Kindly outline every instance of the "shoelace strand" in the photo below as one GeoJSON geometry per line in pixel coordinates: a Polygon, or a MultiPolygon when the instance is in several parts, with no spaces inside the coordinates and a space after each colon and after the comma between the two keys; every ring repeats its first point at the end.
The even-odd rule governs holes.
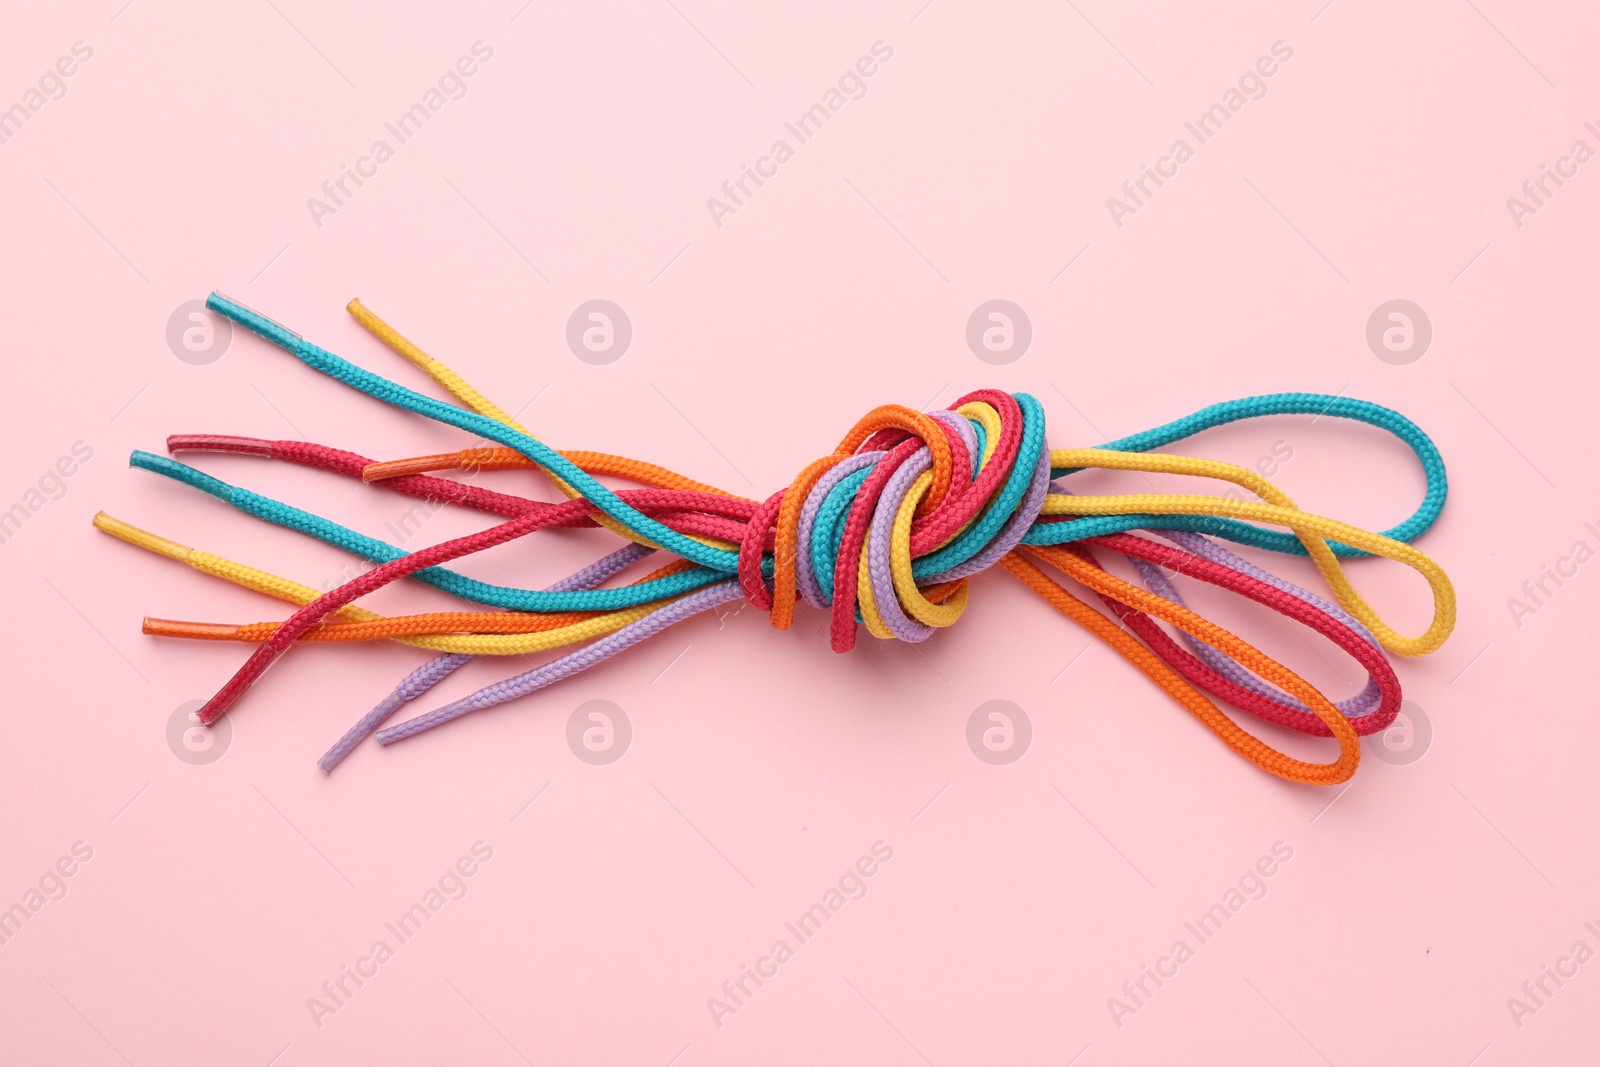
{"type": "MultiPolygon", "coordinates": [[[[952,410],[925,414],[889,405],[864,418],[831,454],[805,468],[791,486],[758,505],[639,461],[590,453],[557,453],[535,439],[453,373],[352,301],[351,314],[473,410],[453,409],[356,367],[215,293],[209,305],[325,372],[390,403],[504,442],[521,460],[495,448],[381,464],[322,446],[202,436],[172,439],[173,450],[213,447],[273,456],[388,483],[386,487],[511,517],[498,527],[408,556],[325,520],[230,486],[169,460],[136,452],[134,464],[178,478],[260,516],[387,562],[377,570],[313,601],[267,636],[267,624],[235,629],[234,639],[265,638],[247,665],[201,713],[212,722],[296,639],[348,631],[342,639],[418,635],[469,625],[552,633],[602,621],[609,629],[593,645],[378,735],[387,742],[566,677],[697,611],[743,596],[787,627],[797,598],[830,606],[833,647],[848,650],[860,622],[875,636],[919,640],[960,617],[969,576],[1000,563],[1140,666],[1234,748],[1272,773],[1306,782],[1343,781],[1360,759],[1353,737],[1387,725],[1399,703],[1392,670],[1369,642],[1412,656],[1436,649],[1453,624],[1453,594],[1441,569],[1403,542],[1429,527],[1443,505],[1446,484],[1437,451],[1417,427],[1387,409],[1349,399],[1287,393],[1219,405],[1112,446],[1158,447],[1204,428],[1262,414],[1313,411],[1381,426],[1407,442],[1424,465],[1429,489],[1418,512],[1384,536],[1302,512],[1269,482],[1242,468],[1179,456],[1145,456],[1115,448],[1046,451],[1042,411],[1031,397],[986,390],[965,396],[952,410]],[[610,607],[613,615],[552,618],[513,622],[507,613],[439,613],[378,622],[349,601],[403,574],[441,582],[440,563],[543,527],[603,524],[639,544],[545,592],[546,598],[597,592],[589,611],[610,607]],[[1370,685],[1341,709],[1281,665],[1167,598],[1132,587],[1099,570],[1086,548],[1026,548],[1095,591],[1174,665],[1169,664],[1062,589],[1019,554],[1018,545],[1058,545],[1090,539],[1125,552],[1146,568],[1154,561],[1261,601],[1331,637],[1369,669],[1370,685]],[[1372,553],[1396,558],[1424,574],[1435,596],[1435,620],[1421,636],[1401,637],[1383,623],[1344,577],[1338,558],[1372,553]],[[1261,497],[1261,503],[1172,493],[1077,498],[1053,489],[1049,479],[1091,466],[1227,478],[1261,497]],[[1205,699],[1192,682],[1258,715],[1339,740],[1340,757],[1330,765],[1296,761],[1249,736],[1205,699]],[[465,462],[484,467],[538,466],[570,497],[568,506],[542,504],[418,474],[465,462]],[[1311,556],[1349,615],[1192,534],[1196,528],[1243,543],[1311,556]],[[658,544],[698,564],[664,568],[619,597],[593,587],[658,544]],[[1122,535],[1141,526],[1158,528],[1211,558],[1122,535]],[[592,478],[598,472],[681,490],[614,492],[592,478]],[[1145,614],[1176,624],[1199,655],[1184,654],[1145,614]],[[1285,525],[1287,535],[1239,519],[1285,525]]],[[[325,769],[401,704],[430,688],[461,663],[453,651],[415,672],[323,758],[325,769]]],[[[488,604],[482,593],[504,589],[452,576],[457,592],[488,604]]],[[[223,636],[201,623],[189,636],[223,636]]],[[[285,599],[304,604],[305,586],[285,599]]],[[[548,598],[535,610],[559,610],[548,598]]]]}

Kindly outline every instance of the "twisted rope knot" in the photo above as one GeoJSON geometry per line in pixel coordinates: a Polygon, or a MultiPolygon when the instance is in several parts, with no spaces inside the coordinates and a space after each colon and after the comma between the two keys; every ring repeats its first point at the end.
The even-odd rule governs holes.
{"type": "Polygon", "coordinates": [[[101,515],[95,523],[118,537],[301,606],[288,620],[238,626],[146,620],[146,633],[258,643],[255,653],[197,714],[208,725],[227,712],[271,664],[298,641],[398,640],[442,654],[409,677],[323,757],[326,770],[405,702],[420,696],[468,656],[524,654],[588,642],[580,648],[376,734],[383,745],[520,697],[582,672],[690,617],[744,596],[787,629],[801,599],[830,612],[833,649],[848,651],[860,626],[880,637],[920,642],[964,613],[968,578],[996,564],[1128,660],[1238,754],[1286,780],[1318,784],[1345,782],[1360,761],[1359,737],[1386,728],[1401,706],[1398,678],[1383,654],[1424,655],[1441,645],[1455,622],[1455,592],[1441,568],[1409,543],[1437,519],[1447,491],[1442,459],[1421,429],[1394,411],[1351,398],[1289,392],[1215,404],[1174,422],[1093,448],[1046,450],[1043,408],[1029,395],[981,389],[934,413],[887,405],[868,413],[834,449],[765,501],[749,500],[643,461],[597,452],[557,451],[356,303],[350,309],[371,331],[445,387],[466,409],[413,392],[310,343],[253,311],[213,294],[207,305],[287,350],[304,363],[387,403],[479,435],[500,446],[384,462],[313,444],[202,434],[169,437],[168,449],[243,452],[322,468],[418,497],[456,502],[504,519],[492,527],[410,552],[170,460],[136,450],[129,461],[224,499],[237,508],[381,563],[326,593],[156,537],[101,515]],[[1383,535],[1302,510],[1276,484],[1246,467],[1154,450],[1215,426],[1268,414],[1352,419],[1388,430],[1410,446],[1427,474],[1428,492],[1418,512],[1383,535]],[[1329,638],[1367,670],[1368,687],[1340,704],[1258,649],[1186,607],[1159,567],[1240,595],[1329,638]],[[446,568],[454,560],[546,529],[602,526],[630,542],[545,590],[494,585],[446,568]],[[1434,600],[1433,621],[1413,637],[1393,631],[1353,587],[1339,558],[1371,554],[1402,562],[1426,579],[1434,600]],[[1087,468],[1221,479],[1249,496],[1162,492],[1079,497],[1050,482],[1087,468]],[[353,602],[404,577],[498,610],[383,617],[353,602]],[[1250,546],[1310,557],[1338,603],[1330,603],[1197,536],[1202,531],[1250,546]],[[1275,748],[1227,716],[1211,695],[1268,722],[1336,740],[1340,754],[1330,763],[1307,762],[1275,748]],[[567,500],[549,503],[437,479],[432,470],[542,470],[567,500]],[[1123,554],[1149,581],[1143,590],[1101,567],[1096,549],[1123,554]],[[659,549],[679,558],[623,586],[606,582],[659,549]],[[1111,610],[1109,616],[1067,590],[1054,574],[1085,588],[1111,610]],[[1176,627],[1190,646],[1185,651],[1159,624],[1176,627]],[[599,478],[615,477],[641,488],[612,488],[599,478]],[[1133,535],[1142,528],[1171,544],[1133,535]]]}
{"type": "Polygon", "coordinates": [[[875,637],[919,643],[961,617],[967,601],[967,578],[989,568],[1018,545],[1039,514],[1049,489],[1050,467],[1042,406],[1032,396],[989,389],[970,392],[945,409],[924,414],[896,404],[879,407],[859,421],[831,454],[808,465],[790,486],[772,495],[756,511],[740,544],[738,576],[746,600],[771,614],[775,628],[791,626],[796,598],[830,612],[831,647],[839,653],[854,647],[858,621],[875,637]]]}

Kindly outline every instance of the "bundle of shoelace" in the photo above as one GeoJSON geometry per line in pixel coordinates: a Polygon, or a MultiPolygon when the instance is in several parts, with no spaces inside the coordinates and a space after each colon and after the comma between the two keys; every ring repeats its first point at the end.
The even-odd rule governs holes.
{"type": "Polygon", "coordinates": [[[832,649],[850,651],[863,627],[873,638],[920,642],[962,617],[973,578],[998,566],[1123,656],[1237,753],[1273,775],[1310,785],[1343,783],[1359,765],[1360,737],[1389,728],[1400,708],[1401,687],[1385,652],[1417,657],[1439,648],[1454,626],[1454,594],[1444,570],[1410,544],[1437,520],[1447,495],[1443,459],[1422,429],[1389,408],[1341,396],[1284,392],[1215,404],[1185,418],[1096,448],[1049,449],[1040,402],[1027,394],[978,389],[937,412],[886,404],[861,419],[833,449],[764,501],[744,498],[649,463],[598,452],[558,452],[354,300],[348,309],[372,334],[427,373],[456,403],[417,393],[306,341],[263,315],[214,292],[207,307],[363,394],[494,442],[448,454],[379,462],[342,449],[302,442],[206,434],[170,436],[169,452],[226,452],[287,461],[425,500],[481,511],[499,521],[480,531],[411,553],[312,513],[229,484],[173,459],[136,450],[130,464],[197,488],[255,517],[339,547],[376,566],[329,593],[159,537],[101,513],[94,524],[125,541],[299,607],[288,619],[238,625],[145,619],[147,635],[255,643],[245,664],[197,714],[208,727],[229,711],[268,667],[298,643],[400,642],[433,654],[356,723],[318,762],[328,772],[370,734],[385,745],[521,697],[588,669],[681,621],[740,599],[766,612],[775,628],[791,628],[800,601],[827,615],[832,649]],[[1266,477],[1233,464],[1153,451],[1216,426],[1251,418],[1297,414],[1365,423],[1391,433],[1411,448],[1427,476],[1425,497],[1414,515],[1381,534],[1301,510],[1266,477]],[[1187,607],[1170,579],[1179,574],[1265,606],[1333,642],[1367,672],[1364,689],[1336,703],[1284,665],[1187,607]],[[543,590],[493,584],[463,576],[446,563],[543,530],[603,527],[624,542],[591,565],[543,590]],[[1388,627],[1348,581],[1341,559],[1382,556],[1418,571],[1433,596],[1433,620],[1419,636],[1403,636],[1388,627]],[[524,672],[386,729],[383,723],[475,656],[525,655],[579,646],[524,672]],[[1157,493],[1077,496],[1066,486],[1084,469],[1190,476],[1233,483],[1235,496],[1157,493]],[[452,593],[480,609],[383,617],[354,601],[403,577],[452,593]],[[1296,732],[1336,740],[1339,755],[1327,763],[1303,761],[1265,743],[1223,712],[1214,700],[1296,732]],[[1311,559],[1331,590],[1332,602],[1270,573],[1218,544],[1218,540],[1311,559]],[[447,471],[541,471],[567,500],[551,504],[434,474],[447,471]],[[1103,569],[1099,552],[1127,557],[1144,589],[1103,569]],[[671,562],[621,585],[624,573],[659,552],[671,562]],[[1065,578],[1100,600],[1107,612],[1068,591],[1065,578]]]}

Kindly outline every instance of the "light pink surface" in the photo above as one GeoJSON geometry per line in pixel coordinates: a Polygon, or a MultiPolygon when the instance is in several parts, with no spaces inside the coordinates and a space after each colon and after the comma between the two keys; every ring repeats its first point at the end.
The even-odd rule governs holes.
{"type": "MultiPolygon", "coordinates": [[[[1519,1021],[1506,1002],[1599,929],[1594,624],[1600,563],[1587,563],[1519,627],[1506,603],[1580,542],[1600,549],[1591,437],[1599,162],[1589,162],[1519,228],[1505,201],[1600,124],[1595,11],[1578,3],[1031,4],[564,4],[364,5],[114,1],[11,7],[0,42],[0,106],[19,100],[79,40],[94,53],[1,149],[8,384],[0,508],[17,504],[78,441],[93,454],[0,550],[8,689],[0,764],[0,906],[24,897],[78,841],[93,854],[0,950],[0,1060],[18,1064],[789,1063],[1572,1063],[1592,1060],[1600,965],[1592,961],[1519,1021]],[[559,446],[635,454],[745,493],[766,495],[881,401],[925,406],[983,385],[1035,393],[1058,447],[1097,443],[1235,396],[1281,389],[1344,393],[1398,407],[1436,436],[1453,476],[1449,509],[1421,546],[1449,569],[1461,598],[1460,625],[1442,652],[1399,669],[1435,734],[1426,758],[1402,767],[1367,758],[1347,792],[1288,786],[1245,765],[1124,663],[998,572],[975,580],[969,617],[921,648],[875,642],[836,658],[813,611],[783,634],[752,609],[693,622],[572,683],[385,751],[368,745],[326,779],[314,758],[421,657],[399,646],[297,650],[235,712],[226,756],[196,767],[168,748],[168,717],[224,682],[246,649],[141,638],[140,615],[249,622],[285,608],[112,541],[89,526],[95,510],[319,586],[335,584],[350,559],[124,464],[174,431],[306,438],[387,457],[461,447],[467,438],[356,396],[242,332],[213,365],[180,362],[164,340],[172,309],[217,288],[379,372],[432,388],[343,314],[356,295],[559,446]],[[305,204],[479,40],[494,50],[453,100],[319,228],[305,204]],[[1135,214],[1115,226],[1105,203],[1280,40],[1293,58],[1135,214]],[[880,40],[894,56],[720,228],[705,203],[880,40]],[[635,339],[611,366],[581,363],[563,339],[568,313],[593,297],[625,307],[635,339]],[[1023,359],[990,367],[966,348],[966,316],[993,297],[1022,305],[1035,334],[1023,359]],[[990,767],[966,747],[968,715],[993,698],[1025,708],[1035,737],[1020,763],[990,767]],[[1427,310],[1435,340],[1414,364],[1380,362],[1363,336],[1372,309],[1400,297],[1427,310]],[[635,736],[620,762],[585,765],[564,740],[571,710],[597,698],[625,708],[635,736]],[[784,930],[880,840],[894,855],[807,945],[784,930]],[[1184,930],[1279,841],[1294,854],[1206,945],[1184,930]],[[385,930],[481,840],[493,855],[407,944],[385,930]],[[706,1003],[782,937],[795,955],[719,1028],[706,1003]],[[1107,1003],[1182,938],[1195,956],[1119,1028],[1107,1003]],[[383,938],[395,954],[320,1027],[307,1002],[383,938]]],[[[1275,480],[1308,509],[1381,528],[1411,510],[1421,477],[1398,444],[1358,428],[1300,417],[1209,433],[1189,450],[1243,463],[1292,447],[1275,480]]],[[[201,458],[202,468],[385,537],[412,503],[322,474],[245,459],[201,458]]],[[[542,585],[603,550],[602,537],[566,535],[512,545],[463,565],[470,574],[542,585]]],[[[1200,604],[1341,697],[1357,679],[1286,629],[1202,594],[1200,604]]],[[[1393,564],[1364,562],[1356,581],[1410,632],[1425,623],[1422,583],[1393,564]]],[[[415,548],[482,525],[474,516],[438,515],[407,543],[415,548]]],[[[450,699],[522,664],[472,664],[440,689],[450,699]]],[[[372,598],[377,608],[449,603],[409,586],[372,598]]],[[[493,482],[554,498],[527,476],[493,482]]]]}

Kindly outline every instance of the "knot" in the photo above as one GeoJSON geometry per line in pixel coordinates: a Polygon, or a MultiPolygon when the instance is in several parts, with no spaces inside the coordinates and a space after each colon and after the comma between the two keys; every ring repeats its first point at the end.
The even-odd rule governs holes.
{"type": "Polygon", "coordinates": [[[1042,407],[1032,396],[987,389],[968,393],[946,409],[923,413],[898,405],[879,406],[858,422],[832,453],[808,465],[790,485],[769,497],[755,512],[740,543],[738,573],[741,590],[750,603],[770,613],[773,625],[784,630],[792,624],[796,599],[830,612],[831,647],[842,653],[853,648],[859,622],[875,637],[919,643],[960,618],[967,601],[967,578],[988,569],[1018,545],[1038,517],[1049,489],[1051,470],[1042,407]]]}
{"type": "Polygon", "coordinates": [[[1397,412],[1353,398],[1289,392],[1227,401],[1097,448],[1047,449],[1042,407],[1028,394],[979,389],[929,414],[890,404],[870,412],[826,455],[765,501],[746,499],[642,460],[548,446],[450,370],[353,301],[351,313],[390,347],[428,372],[461,406],[417,393],[340,358],[215,293],[207,306],[280,346],[310,367],[386,403],[478,435],[496,446],[382,462],[329,446],[209,434],[175,435],[169,450],[234,452],[315,467],[443,506],[457,504],[498,518],[487,528],[410,551],[160,457],[136,450],[131,465],[183,482],[271,523],[317,537],[377,564],[325,592],[161,538],[102,514],[95,523],[111,535],[298,607],[287,619],[237,625],[146,619],[145,633],[194,639],[245,641],[258,647],[197,714],[203,724],[213,724],[295,643],[395,640],[435,653],[330,749],[320,764],[327,771],[371,733],[385,746],[570,678],[695,615],[743,598],[787,629],[801,600],[829,613],[833,650],[853,648],[858,625],[875,636],[919,643],[962,616],[970,577],[996,565],[1127,660],[1239,756],[1288,781],[1324,785],[1347,781],[1360,761],[1360,737],[1386,729],[1400,709],[1401,686],[1384,653],[1419,656],[1440,647],[1455,623],[1455,595],[1445,571],[1410,543],[1438,518],[1446,495],[1443,462],[1426,434],[1397,412]],[[1252,468],[1157,450],[1215,426],[1276,414],[1349,419],[1385,429],[1410,446],[1426,473],[1428,492],[1413,516],[1382,534],[1301,509],[1276,485],[1252,468]],[[1228,591],[1329,639],[1366,670],[1367,688],[1338,704],[1281,663],[1186,606],[1168,578],[1177,574],[1228,591]],[[599,527],[626,542],[547,589],[493,584],[448,568],[454,560],[547,530],[599,527]],[[1396,560],[1427,580],[1434,618],[1421,634],[1398,634],[1350,583],[1340,559],[1366,554],[1396,560]],[[470,656],[518,656],[582,646],[394,726],[378,727],[470,656]],[[1058,483],[1087,468],[1231,482],[1231,496],[1168,492],[1077,496],[1058,483]],[[488,609],[383,616],[355,602],[400,579],[414,579],[488,609]],[[1213,699],[1264,721],[1338,743],[1330,762],[1302,761],[1242,728],[1213,699]],[[1224,549],[1209,538],[1308,558],[1333,596],[1331,603],[1224,549]],[[467,483],[483,470],[540,470],[566,499],[548,503],[467,483]],[[1124,556],[1146,583],[1142,589],[1102,567],[1098,550],[1124,556]],[[659,550],[670,557],[651,573],[612,582],[659,550]],[[458,483],[429,473],[454,468],[468,474],[458,483]],[[1091,594],[1110,614],[1070,591],[1063,580],[1091,594]]]}

